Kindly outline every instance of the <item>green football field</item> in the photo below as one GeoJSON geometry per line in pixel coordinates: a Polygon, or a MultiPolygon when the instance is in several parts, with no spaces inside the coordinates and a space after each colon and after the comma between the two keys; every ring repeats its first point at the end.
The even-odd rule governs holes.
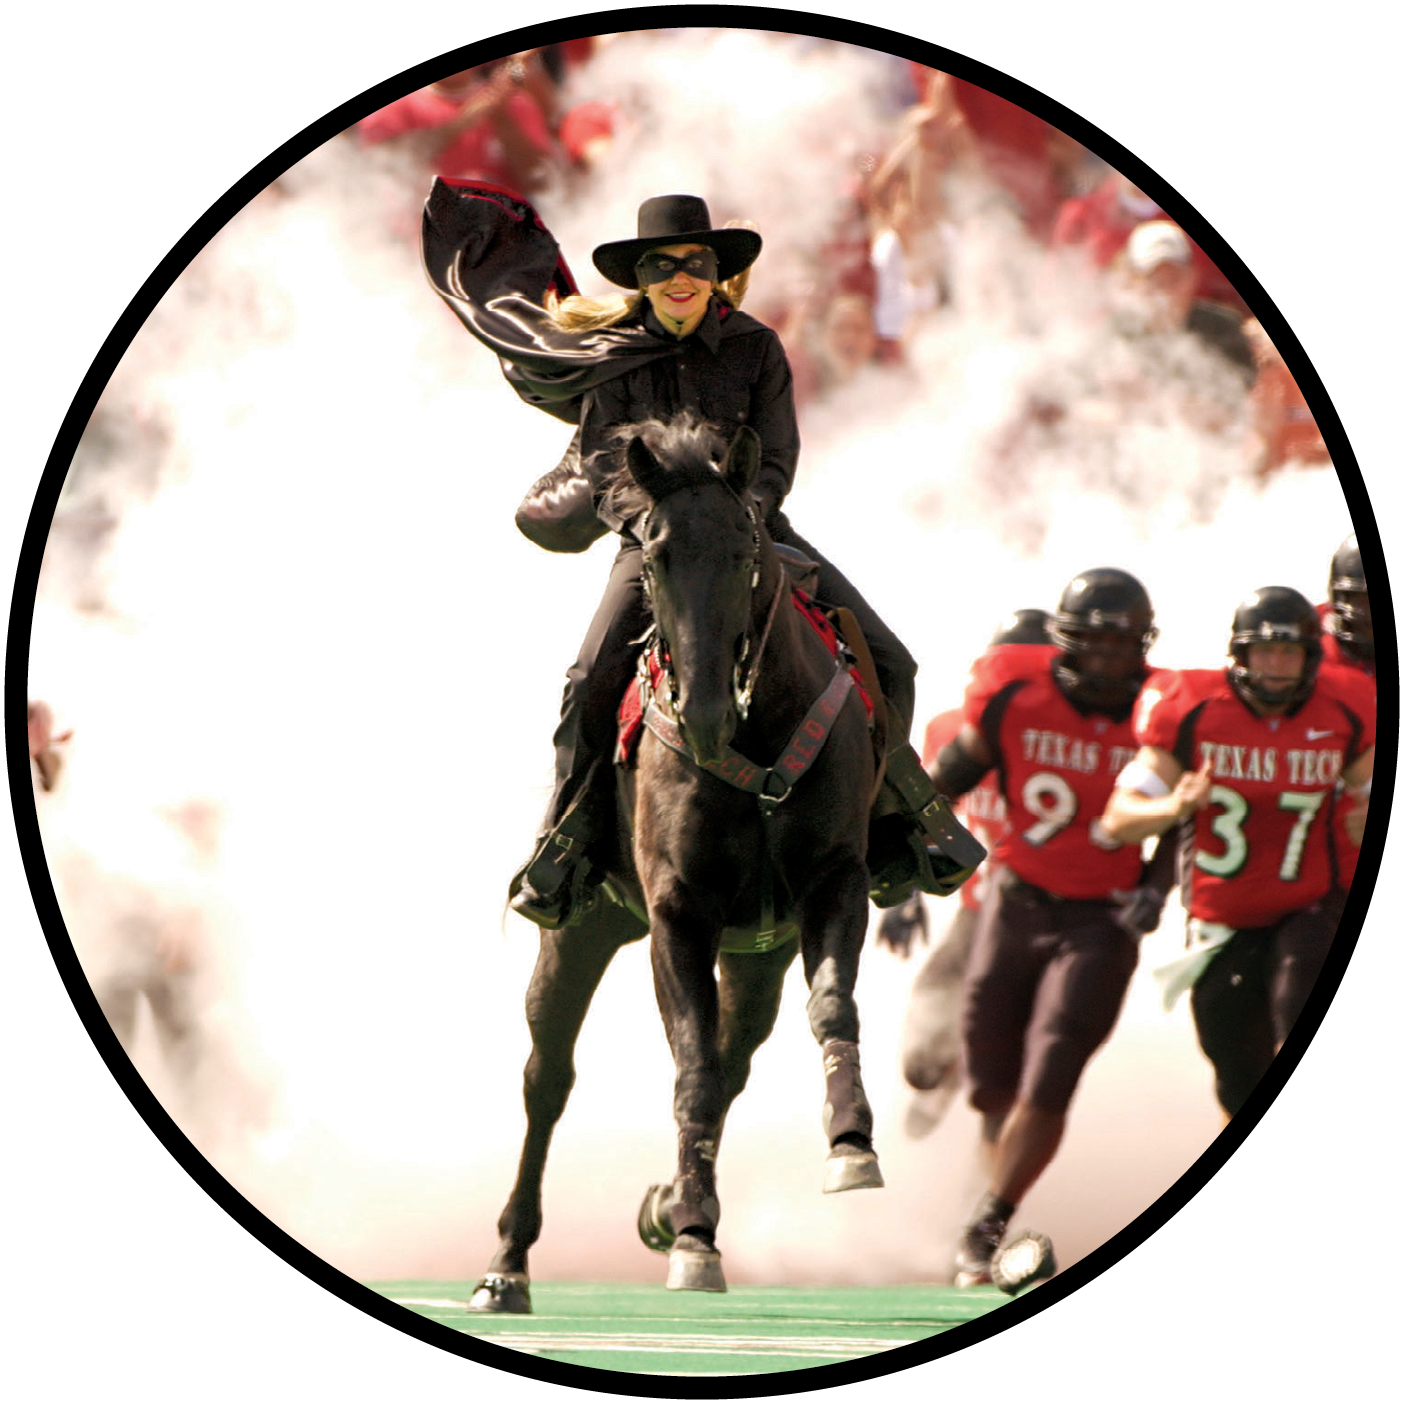
{"type": "Polygon", "coordinates": [[[613,1371],[666,1375],[739,1375],[785,1371],[856,1360],[923,1340],[981,1316],[1011,1300],[992,1287],[906,1286],[829,1288],[745,1287],[718,1294],[668,1291],[660,1286],[532,1283],[533,1315],[470,1315],[465,1306],[475,1284],[463,1282],[398,1281],[367,1284],[385,1298],[453,1330],[543,1359],[613,1371]]]}

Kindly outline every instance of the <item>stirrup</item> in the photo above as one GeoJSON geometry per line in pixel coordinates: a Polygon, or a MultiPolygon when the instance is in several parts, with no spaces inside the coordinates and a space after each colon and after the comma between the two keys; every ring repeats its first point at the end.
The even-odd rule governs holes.
{"type": "Polygon", "coordinates": [[[905,744],[888,755],[884,782],[901,802],[902,812],[911,818],[927,842],[914,842],[915,886],[933,895],[950,896],[970,877],[987,856],[985,848],[955,816],[945,798],[938,793],[910,744],[905,744]]]}
{"type": "Polygon", "coordinates": [[[585,851],[594,833],[581,793],[553,829],[541,836],[531,856],[513,877],[509,886],[509,907],[545,929],[557,929],[580,917],[590,906],[602,874],[590,863],[585,851]]]}

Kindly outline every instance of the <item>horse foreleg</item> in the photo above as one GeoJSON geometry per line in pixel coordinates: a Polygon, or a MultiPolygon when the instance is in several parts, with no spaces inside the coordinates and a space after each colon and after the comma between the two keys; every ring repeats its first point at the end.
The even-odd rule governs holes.
{"type": "Polygon", "coordinates": [[[470,1311],[530,1313],[528,1252],[540,1236],[542,1221],[542,1182],[551,1136],[563,1112],[575,1080],[573,1051],[589,1005],[607,966],[620,946],[642,933],[637,922],[618,909],[611,909],[576,926],[542,932],[540,950],[526,997],[526,1012],[533,1045],[524,1072],[524,1097],[527,1125],[513,1189],[498,1221],[499,1248],[470,1301],[470,1311]]]}
{"type": "Polygon", "coordinates": [[[879,1187],[884,1184],[872,1144],[873,1114],[862,1083],[859,1052],[859,1020],[854,992],[867,920],[866,870],[858,864],[830,867],[825,876],[804,896],[801,913],[805,973],[810,992],[807,1005],[810,1027],[823,1053],[826,1082],[824,1126],[831,1148],[825,1171],[824,1193],[864,1187],[879,1187]]]}
{"type": "Polygon", "coordinates": [[[719,999],[714,971],[716,922],[709,924],[697,913],[701,903],[679,893],[675,899],[650,903],[652,961],[656,994],[675,1064],[674,1113],[678,1131],[678,1159],[669,1216],[675,1239],[670,1251],[669,1289],[726,1290],[714,1237],[720,1213],[714,1165],[727,1101],[718,1041],[719,999]]]}
{"type": "MultiPolygon", "coordinates": [[[[755,954],[722,954],[719,959],[719,1050],[724,1090],[722,1120],[718,1133],[718,1149],[728,1110],[749,1079],[753,1055],[773,1030],[780,1004],[784,976],[798,952],[798,942],[791,941],[773,951],[755,954]]],[[[638,1216],[639,1235],[646,1247],[663,1254],[670,1250],[675,1240],[669,1215],[677,1191],[672,1183],[651,1185],[645,1195],[638,1216]]]]}
{"type": "Polygon", "coordinates": [[[725,1093],[725,1113],[747,1084],[754,1054],[772,1033],[780,1006],[784,978],[799,949],[798,941],[790,941],[772,951],[750,954],[723,953],[719,959],[719,1046],[725,1093]]]}

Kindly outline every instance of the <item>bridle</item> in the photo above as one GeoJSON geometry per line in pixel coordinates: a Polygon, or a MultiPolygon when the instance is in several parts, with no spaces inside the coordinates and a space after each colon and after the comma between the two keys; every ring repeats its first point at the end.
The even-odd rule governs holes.
{"type": "MultiPolygon", "coordinates": [[[[653,618],[649,628],[638,642],[643,646],[640,662],[641,673],[647,673],[649,644],[656,643],[658,662],[662,672],[663,689],[670,711],[677,716],[677,688],[669,645],[660,626],[655,605],[657,587],[654,564],[646,540],[648,523],[659,502],[693,482],[680,482],[671,490],[653,498],[652,505],[638,518],[635,531],[641,546],[643,591],[653,618]]],[[[763,627],[758,637],[754,636],[749,620],[754,611],[748,608],[748,621],[739,652],[733,667],[732,698],[739,720],[747,719],[765,650],[787,582],[786,572],[781,568],[763,627]]],[[[762,575],[761,517],[758,504],[752,499],[739,493],[718,473],[716,483],[728,492],[744,510],[751,528],[750,596],[752,603],[762,575]]]]}

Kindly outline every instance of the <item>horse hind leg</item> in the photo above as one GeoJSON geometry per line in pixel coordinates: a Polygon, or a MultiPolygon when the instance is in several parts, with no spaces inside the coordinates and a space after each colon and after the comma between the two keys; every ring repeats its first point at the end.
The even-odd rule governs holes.
{"type": "Polygon", "coordinates": [[[533,1046],[524,1071],[524,1098],[527,1122],[515,1183],[498,1222],[499,1249],[469,1299],[470,1312],[523,1315],[532,1312],[527,1254],[540,1236],[542,1221],[542,1181],[551,1137],[568,1100],[575,1078],[573,1052],[587,1009],[609,962],[620,946],[642,934],[642,926],[620,908],[606,907],[576,926],[542,932],[540,952],[527,993],[526,1005],[533,1046]]]}

